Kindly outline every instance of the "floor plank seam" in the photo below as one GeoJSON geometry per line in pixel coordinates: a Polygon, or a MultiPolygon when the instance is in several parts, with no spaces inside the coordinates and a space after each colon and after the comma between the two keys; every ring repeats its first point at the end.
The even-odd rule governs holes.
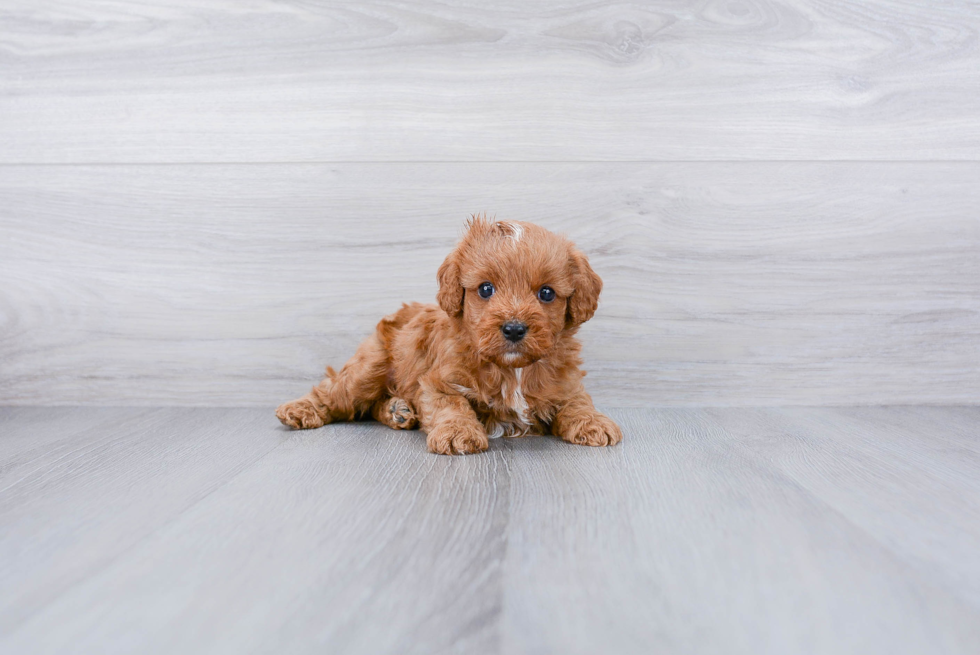
{"type": "MultiPolygon", "coordinates": [[[[27,624],[31,618],[43,612],[48,606],[53,604],[79,586],[109,570],[126,556],[180,519],[188,512],[214,494],[224,488],[231,482],[273,453],[281,448],[298,435],[294,434],[287,439],[283,441],[253,460],[236,468],[233,473],[216,486],[175,513],[168,519],[161,524],[139,538],[100,566],[89,571],[82,577],[74,581],[50,598],[48,602],[21,617],[20,621],[22,626],[27,624]]],[[[21,628],[17,627],[15,632],[21,628]]]]}
{"type": "Polygon", "coordinates": [[[728,442],[742,457],[751,462],[762,471],[767,471],[777,479],[780,485],[790,488],[816,506],[822,507],[827,512],[850,527],[855,533],[861,535],[865,541],[887,555],[906,570],[906,574],[918,582],[919,586],[941,589],[951,599],[966,609],[976,612],[980,611],[972,599],[966,597],[945,585],[925,576],[914,567],[914,562],[854,520],[833,504],[815,494],[809,489],[787,475],[784,471],[762,459],[748,447],[742,444],[727,430],[720,428],[731,440],[728,442]]]}

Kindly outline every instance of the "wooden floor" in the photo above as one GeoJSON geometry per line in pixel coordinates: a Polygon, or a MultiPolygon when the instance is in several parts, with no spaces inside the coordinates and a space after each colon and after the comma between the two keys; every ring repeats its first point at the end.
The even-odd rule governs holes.
{"type": "Polygon", "coordinates": [[[372,424],[336,425],[309,432],[285,432],[267,409],[0,408],[0,650],[4,653],[442,653],[977,653],[980,635],[980,408],[886,408],[676,409],[610,410],[627,434],[622,447],[589,450],[544,437],[494,441],[488,454],[453,458],[429,455],[420,433],[397,433],[372,424]]]}

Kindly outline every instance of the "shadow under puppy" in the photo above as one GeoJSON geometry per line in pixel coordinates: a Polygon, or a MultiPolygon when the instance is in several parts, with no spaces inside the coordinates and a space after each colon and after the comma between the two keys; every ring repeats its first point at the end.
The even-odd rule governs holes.
{"type": "Polygon", "coordinates": [[[488,449],[488,438],[549,432],[571,443],[594,446],[614,445],[623,438],[615,422],[596,410],[582,383],[580,344],[574,336],[581,324],[593,317],[603,282],[590,266],[585,255],[568,240],[534,224],[473,218],[461,242],[438,269],[438,306],[413,303],[382,319],[376,329],[338,373],[328,366],[327,377],[302,398],[282,404],[275,413],[285,425],[295,428],[316,428],[330,422],[370,417],[394,429],[422,428],[431,452],[446,454],[476,453],[488,449]]]}

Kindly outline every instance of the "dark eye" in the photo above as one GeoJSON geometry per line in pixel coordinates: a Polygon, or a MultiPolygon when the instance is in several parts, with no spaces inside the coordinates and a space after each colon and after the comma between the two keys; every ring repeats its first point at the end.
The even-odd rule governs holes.
{"type": "Polygon", "coordinates": [[[554,300],[556,296],[555,292],[552,288],[547,286],[544,286],[539,289],[537,296],[542,302],[550,302],[554,300]]]}
{"type": "Polygon", "coordinates": [[[495,290],[493,284],[487,281],[482,283],[479,287],[478,290],[480,297],[486,299],[492,296],[495,290]]]}

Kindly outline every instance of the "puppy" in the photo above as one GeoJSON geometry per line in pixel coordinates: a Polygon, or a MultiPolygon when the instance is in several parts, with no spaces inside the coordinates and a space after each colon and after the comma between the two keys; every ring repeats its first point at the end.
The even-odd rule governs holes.
{"type": "Polygon", "coordinates": [[[393,429],[421,428],[426,434],[429,451],[442,454],[477,453],[488,449],[488,438],[551,433],[571,443],[593,446],[616,445],[623,437],[616,423],[596,410],[582,383],[580,344],[574,334],[595,313],[602,283],[585,256],[570,241],[531,223],[494,221],[474,216],[463,239],[438,269],[438,305],[405,304],[399,311],[382,319],[376,329],[338,373],[328,366],[327,377],[303,397],[280,406],[276,413],[282,423],[293,428],[316,428],[332,421],[349,421],[370,416],[393,429]]]}

